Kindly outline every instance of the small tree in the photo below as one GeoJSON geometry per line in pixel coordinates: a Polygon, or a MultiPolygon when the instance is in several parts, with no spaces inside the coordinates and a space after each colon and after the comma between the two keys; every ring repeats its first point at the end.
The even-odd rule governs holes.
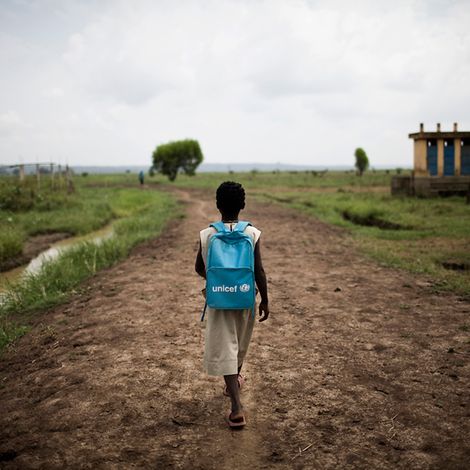
{"type": "Polygon", "coordinates": [[[361,176],[368,167],[369,165],[369,161],[366,152],[361,148],[356,148],[355,152],[354,154],[356,159],[355,166],[360,176],[361,176]]]}
{"type": "Polygon", "coordinates": [[[203,160],[203,155],[197,140],[185,139],[186,140],[175,141],[157,146],[153,154],[153,166],[155,170],[167,176],[170,181],[174,181],[179,171],[182,171],[186,174],[193,176],[196,169],[203,160]]]}

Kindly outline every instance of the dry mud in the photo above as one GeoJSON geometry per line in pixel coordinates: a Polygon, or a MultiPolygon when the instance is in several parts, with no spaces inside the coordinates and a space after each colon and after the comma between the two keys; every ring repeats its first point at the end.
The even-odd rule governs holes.
{"type": "Polygon", "coordinates": [[[15,343],[0,359],[0,467],[5,469],[120,468],[231,469],[423,468],[470,468],[470,334],[470,307],[468,301],[451,294],[436,295],[425,279],[380,266],[359,256],[343,231],[278,206],[251,202],[244,216],[262,230],[262,251],[270,289],[271,319],[257,324],[244,371],[247,379],[243,395],[249,425],[242,431],[230,431],[222,418],[230,403],[222,394],[222,379],[207,377],[202,370],[203,330],[198,318],[204,301],[199,293],[204,284],[193,271],[199,230],[217,215],[209,194],[180,191],[188,217],[169,226],[162,236],[135,249],[127,260],[93,277],[71,301],[39,316],[31,332],[15,343]]]}

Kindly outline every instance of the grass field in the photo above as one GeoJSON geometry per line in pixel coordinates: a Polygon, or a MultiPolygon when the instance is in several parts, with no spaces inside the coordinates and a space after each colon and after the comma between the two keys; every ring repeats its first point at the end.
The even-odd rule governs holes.
{"type": "MultiPolygon", "coordinates": [[[[282,204],[342,227],[353,236],[356,246],[364,253],[383,264],[429,275],[436,290],[450,290],[465,295],[470,295],[470,207],[463,198],[458,197],[431,199],[396,197],[390,195],[391,176],[397,173],[393,171],[368,172],[361,178],[350,172],[328,172],[323,174],[307,172],[236,173],[200,174],[193,177],[180,175],[174,184],[179,186],[215,190],[220,182],[232,179],[243,184],[250,194],[262,200],[282,204]]],[[[152,179],[160,184],[167,181],[159,176],[152,179]]]]}
{"type": "MultiPolygon", "coordinates": [[[[313,188],[342,188],[346,187],[361,188],[389,187],[392,175],[398,171],[402,174],[407,174],[407,171],[395,170],[381,170],[367,172],[360,178],[352,171],[331,171],[325,172],[319,171],[261,172],[255,171],[240,173],[233,172],[227,173],[200,173],[194,176],[180,175],[173,184],[177,186],[205,189],[210,188],[216,188],[221,181],[231,180],[239,182],[247,189],[277,189],[294,188],[298,189],[313,188]]],[[[152,178],[148,178],[148,181],[159,183],[168,183],[167,179],[159,174],[152,178]]]]}
{"type": "Polygon", "coordinates": [[[36,234],[54,232],[81,234],[96,230],[112,220],[118,219],[114,224],[115,237],[98,245],[86,242],[67,252],[56,261],[46,264],[40,273],[13,287],[1,308],[0,344],[5,344],[25,330],[27,323],[25,315],[18,322],[18,312],[25,314],[60,302],[78,287],[80,282],[99,270],[126,256],[134,245],[157,234],[168,219],[179,214],[174,199],[167,193],[152,189],[166,189],[168,185],[191,188],[215,190],[221,181],[232,180],[242,182],[250,196],[266,202],[287,206],[343,228],[351,234],[353,245],[382,264],[429,275],[435,290],[450,290],[466,296],[470,296],[470,207],[463,198],[427,199],[393,197],[389,194],[390,180],[395,171],[368,172],[361,178],[350,172],[293,172],[205,173],[191,177],[180,175],[174,184],[160,175],[145,179],[150,190],[142,190],[138,187],[136,174],[74,176],[76,192],[69,194],[64,189],[57,191],[45,186],[37,193],[33,178],[21,189],[22,193],[14,201],[15,189],[7,179],[0,179],[1,208],[0,261],[20,253],[26,240],[36,234]]]}
{"type": "Polygon", "coordinates": [[[82,185],[80,179],[76,185],[76,192],[69,195],[64,192],[42,191],[39,196],[40,204],[45,204],[49,197],[55,202],[48,211],[34,203],[17,211],[1,210],[2,228],[0,240],[3,254],[11,255],[12,251],[5,242],[10,237],[11,245],[16,244],[20,252],[27,237],[38,233],[53,232],[67,232],[73,234],[81,234],[93,231],[114,219],[113,229],[114,235],[98,244],[90,242],[81,243],[65,252],[57,259],[46,262],[38,274],[26,276],[26,279],[10,286],[0,306],[0,348],[25,331],[28,323],[28,314],[63,301],[79,286],[80,282],[106,267],[127,256],[133,246],[158,234],[169,219],[179,215],[175,201],[170,194],[157,191],[143,191],[139,188],[96,187],[90,188],[82,185]],[[4,231],[4,220],[8,225],[4,231]]]}
{"type": "Polygon", "coordinates": [[[82,235],[98,229],[114,219],[129,216],[137,210],[142,211],[154,203],[155,194],[145,191],[140,191],[137,187],[133,190],[106,186],[105,181],[98,187],[90,187],[84,184],[84,178],[77,177],[74,181],[76,191],[70,194],[63,188],[52,189],[46,182],[41,189],[37,191],[35,179],[30,176],[22,186],[13,178],[0,178],[0,220],[2,227],[0,234],[0,264],[21,253],[25,242],[28,238],[39,234],[60,232],[72,235],[82,235]]]}
{"type": "MultiPolygon", "coordinates": [[[[336,193],[293,193],[284,194],[280,202],[317,217],[327,222],[343,227],[353,235],[358,247],[366,254],[386,265],[406,269],[413,272],[429,274],[434,280],[436,289],[451,290],[470,296],[470,206],[466,205],[464,199],[456,197],[441,200],[437,199],[396,198],[388,194],[344,192],[336,193]]],[[[279,202],[275,195],[264,193],[259,197],[279,202]]]]}

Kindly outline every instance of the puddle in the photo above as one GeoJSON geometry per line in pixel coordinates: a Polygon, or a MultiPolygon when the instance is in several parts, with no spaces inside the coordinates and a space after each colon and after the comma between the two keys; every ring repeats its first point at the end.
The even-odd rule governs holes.
{"type": "Polygon", "coordinates": [[[84,235],[67,238],[56,242],[47,249],[34,258],[26,265],[20,266],[4,272],[0,273],[0,292],[5,291],[8,284],[19,280],[27,274],[32,274],[37,273],[45,262],[57,258],[63,252],[71,248],[81,242],[87,241],[99,244],[101,242],[109,238],[113,235],[113,222],[98,230],[84,235]]]}

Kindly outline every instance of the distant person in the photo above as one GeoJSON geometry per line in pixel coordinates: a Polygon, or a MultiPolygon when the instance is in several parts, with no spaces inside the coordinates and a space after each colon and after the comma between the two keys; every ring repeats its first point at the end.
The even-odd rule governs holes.
{"type": "Polygon", "coordinates": [[[145,171],[141,170],[138,175],[139,181],[141,186],[145,185],[144,184],[144,172],[145,171]]]}
{"type": "MultiPolygon", "coordinates": [[[[231,400],[231,408],[224,417],[231,428],[242,427],[246,424],[246,418],[240,398],[240,391],[243,385],[244,381],[241,371],[244,359],[247,352],[254,325],[255,288],[254,283],[251,293],[252,308],[246,309],[221,309],[207,307],[205,335],[204,367],[209,375],[224,376],[225,384],[224,395],[229,396],[231,400]]],[[[266,277],[261,258],[260,239],[261,232],[249,223],[239,221],[239,213],[245,206],[245,191],[240,184],[233,182],[224,182],[218,188],[216,194],[216,203],[221,215],[221,221],[213,224],[200,232],[199,248],[196,259],[195,268],[197,273],[206,279],[206,268],[208,261],[208,247],[215,251],[214,243],[210,243],[215,234],[226,236],[238,232],[235,236],[244,239],[245,246],[246,252],[254,263],[254,278],[261,297],[259,308],[260,322],[267,320],[269,315],[267,284],[266,277]]],[[[227,284],[238,284],[227,282],[220,286],[220,290],[236,292],[238,287],[240,292],[247,293],[250,289],[245,280],[240,280],[237,287],[231,287],[227,284]]],[[[230,248],[226,252],[218,253],[223,257],[229,254],[230,248]]],[[[213,287],[210,292],[218,292],[219,287],[213,287]]],[[[210,293],[205,293],[208,300],[210,293]]],[[[211,254],[211,262],[215,255],[211,254]]]]}

